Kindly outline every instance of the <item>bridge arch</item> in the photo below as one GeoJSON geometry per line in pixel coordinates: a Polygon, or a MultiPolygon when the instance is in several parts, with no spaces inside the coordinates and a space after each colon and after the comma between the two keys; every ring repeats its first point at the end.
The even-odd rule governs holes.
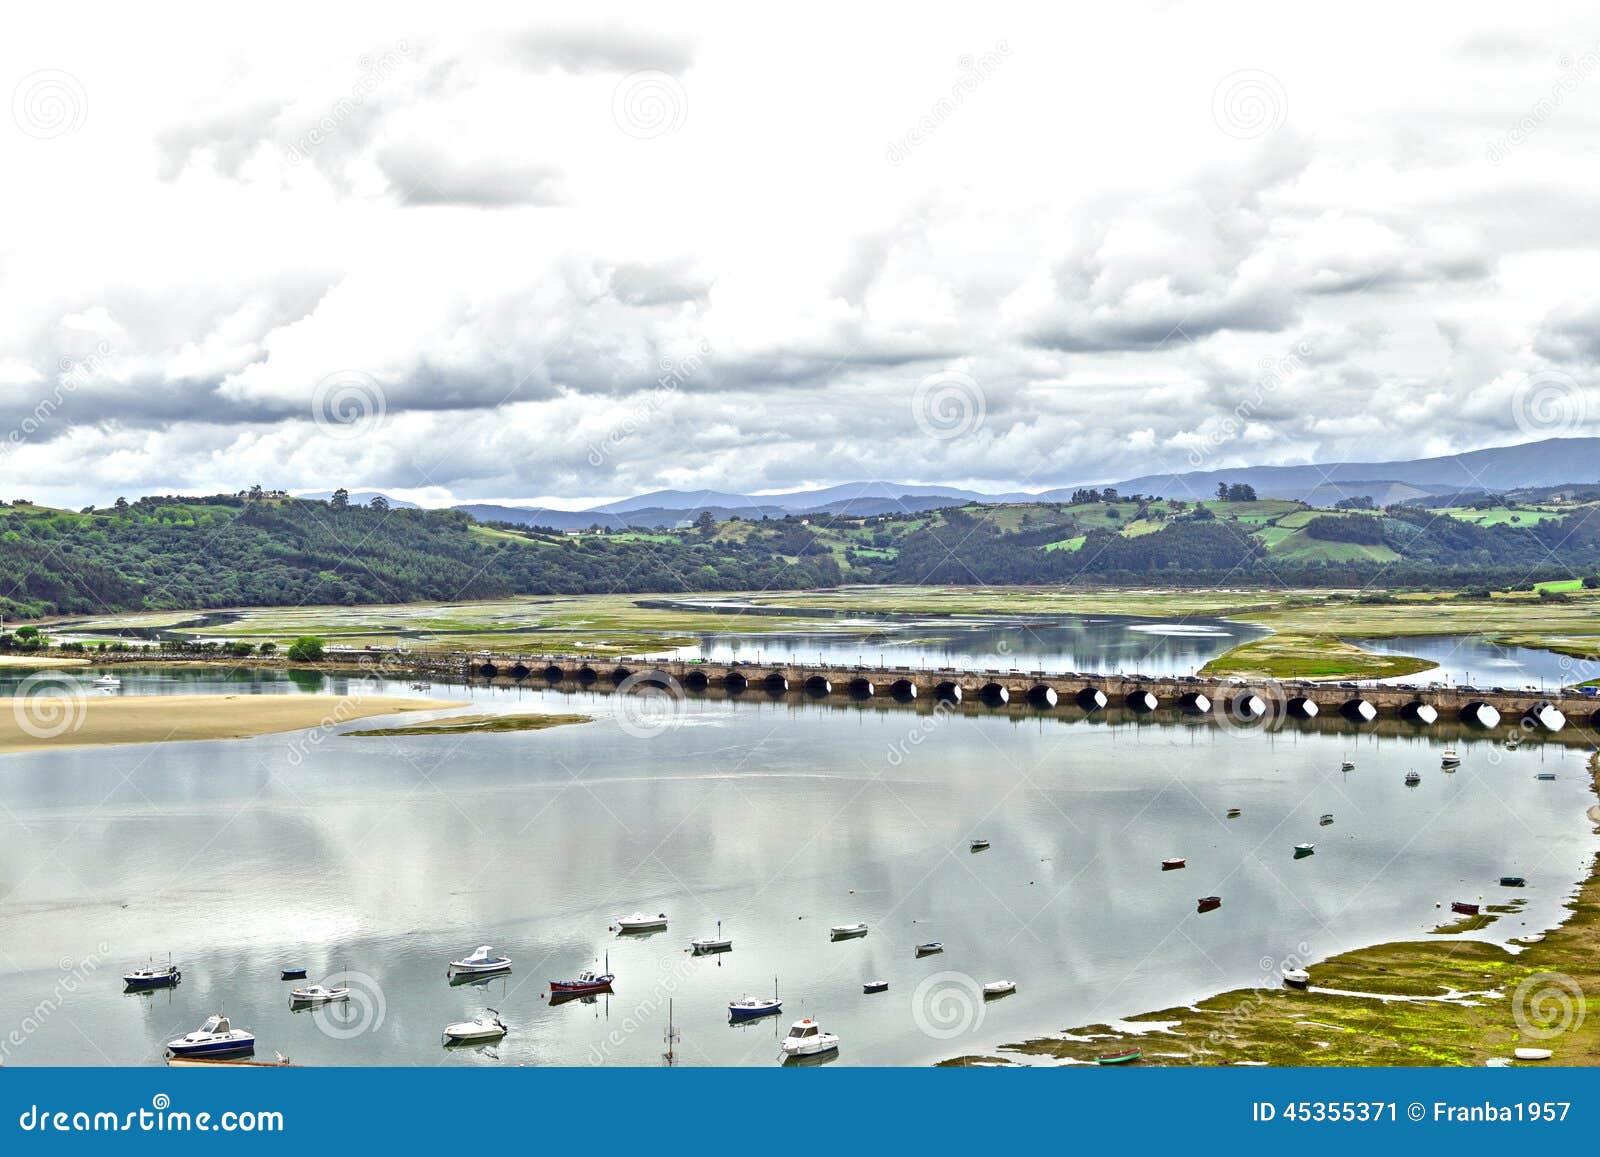
{"type": "Polygon", "coordinates": [[[941,681],[934,688],[936,698],[944,701],[958,703],[962,702],[962,690],[959,684],[953,681],[941,681]]]}
{"type": "Polygon", "coordinates": [[[1056,707],[1059,700],[1058,694],[1054,688],[1046,684],[1037,684],[1028,690],[1028,699],[1034,706],[1048,709],[1056,707]]]}
{"type": "Polygon", "coordinates": [[[859,698],[871,698],[875,693],[874,684],[868,679],[864,677],[854,677],[848,685],[848,691],[850,695],[859,698]]]}
{"type": "Polygon", "coordinates": [[[561,682],[565,677],[565,672],[563,668],[556,664],[552,663],[544,667],[543,676],[548,682],[555,683],[561,682]]]}
{"type": "Polygon", "coordinates": [[[917,687],[909,678],[899,678],[890,685],[890,694],[898,700],[907,701],[915,699],[917,695],[917,687]]]}
{"type": "Polygon", "coordinates": [[[1083,709],[1087,711],[1094,711],[1105,707],[1108,701],[1104,691],[1094,685],[1089,685],[1080,689],[1075,696],[1076,703],[1083,709]]]}
{"type": "Polygon", "coordinates": [[[1010,696],[1009,690],[999,682],[992,681],[983,685],[979,693],[981,698],[987,703],[998,705],[1003,705],[1009,702],[1010,696]]]}
{"type": "Polygon", "coordinates": [[[1136,711],[1145,713],[1153,711],[1158,707],[1159,703],[1157,698],[1151,691],[1137,690],[1126,695],[1124,702],[1126,706],[1136,711]]]}
{"type": "Polygon", "coordinates": [[[804,687],[807,692],[816,695],[826,695],[831,693],[833,689],[831,681],[820,674],[811,676],[805,680],[804,687]]]}
{"type": "Polygon", "coordinates": [[[1469,724],[1487,729],[1497,727],[1501,719],[1499,711],[1491,704],[1480,700],[1475,700],[1462,707],[1460,714],[1461,720],[1469,724]]]}
{"type": "Polygon", "coordinates": [[[1302,695],[1290,698],[1286,705],[1287,712],[1292,716],[1303,719],[1313,719],[1318,715],[1320,709],[1317,703],[1308,696],[1302,695]]]}
{"type": "Polygon", "coordinates": [[[723,678],[724,687],[731,693],[739,693],[747,688],[749,681],[743,673],[735,670],[727,673],[723,678]]]}
{"type": "Polygon", "coordinates": [[[1415,699],[1401,706],[1400,712],[1403,719],[1429,726],[1438,721],[1438,710],[1433,705],[1419,699],[1415,699]]]}
{"type": "Polygon", "coordinates": [[[1372,722],[1378,715],[1377,708],[1369,701],[1359,696],[1353,696],[1340,705],[1340,711],[1347,719],[1363,723],[1372,722]]]}

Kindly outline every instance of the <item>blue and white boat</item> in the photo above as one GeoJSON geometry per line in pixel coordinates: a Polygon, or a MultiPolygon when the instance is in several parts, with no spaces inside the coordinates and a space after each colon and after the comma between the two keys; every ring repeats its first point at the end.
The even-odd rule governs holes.
{"type": "Polygon", "coordinates": [[[493,973],[511,970],[511,958],[496,953],[491,946],[481,945],[465,958],[450,962],[450,973],[457,975],[493,973]]]}
{"type": "Polygon", "coordinates": [[[170,962],[164,966],[157,966],[152,963],[146,967],[133,969],[122,977],[127,988],[134,990],[176,986],[181,980],[181,972],[170,962]]]}
{"type": "Polygon", "coordinates": [[[782,1003],[777,994],[777,981],[775,977],[773,998],[758,998],[747,995],[729,1003],[728,1008],[730,1021],[746,1021],[777,1014],[782,1010],[782,1003]]]}
{"type": "Polygon", "coordinates": [[[255,1038],[252,1033],[232,1028],[227,1018],[219,1014],[209,1018],[201,1028],[168,1043],[167,1048],[175,1056],[211,1056],[254,1052],[255,1038]]]}
{"type": "Polygon", "coordinates": [[[941,953],[944,948],[943,943],[939,941],[923,942],[915,946],[915,955],[920,956],[932,954],[941,953]]]}

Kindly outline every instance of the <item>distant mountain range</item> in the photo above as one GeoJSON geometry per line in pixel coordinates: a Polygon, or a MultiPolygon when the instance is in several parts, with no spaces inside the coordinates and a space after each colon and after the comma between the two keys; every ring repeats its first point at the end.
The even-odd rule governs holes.
{"type": "MultiPolygon", "coordinates": [[[[1344,497],[1366,494],[1382,505],[1461,493],[1600,482],[1600,437],[1579,437],[1548,440],[1424,459],[1227,468],[1140,476],[1112,484],[1119,492],[1188,499],[1211,496],[1219,482],[1250,484],[1261,497],[1294,499],[1325,507],[1344,497]]],[[[456,507],[478,519],[567,529],[677,526],[708,510],[717,519],[851,514],[863,516],[977,503],[1067,502],[1078,487],[1062,487],[1035,493],[1017,491],[989,493],[945,486],[874,480],[759,496],[711,490],[658,490],[575,512],[514,505],[466,504],[456,507]]]]}

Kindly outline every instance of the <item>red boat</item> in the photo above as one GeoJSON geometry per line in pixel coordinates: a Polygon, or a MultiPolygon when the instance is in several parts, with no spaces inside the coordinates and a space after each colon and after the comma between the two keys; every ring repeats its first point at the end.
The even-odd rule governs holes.
{"type": "Polygon", "coordinates": [[[1163,860],[1161,864],[1162,871],[1166,871],[1185,868],[1186,864],[1186,859],[1181,857],[1171,857],[1163,860]]]}
{"type": "Polygon", "coordinates": [[[1454,901],[1451,906],[1453,912],[1465,915],[1478,915],[1480,912],[1480,905],[1476,903],[1471,903],[1459,901],[1454,901]]]}
{"type": "Polygon", "coordinates": [[[575,979],[564,981],[550,981],[550,993],[570,996],[596,993],[609,992],[615,976],[608,972],[602,973],[586,970],[575,979]]]}
{"type": "Polygon", "coordinates": [[[1200,898],[1197,903],[1197,911],[1201,913],[1207,912],[1220,907],[1222,903],[1221,896],[1208,896],[1200,898]]]}

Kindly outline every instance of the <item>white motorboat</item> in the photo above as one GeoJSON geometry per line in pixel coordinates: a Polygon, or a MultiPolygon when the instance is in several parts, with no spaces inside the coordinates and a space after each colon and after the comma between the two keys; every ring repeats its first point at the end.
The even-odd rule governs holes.
{"type": "Polygon", "coordinates": [[[857,937],[866,935],[869,927],[863,922],[854,923],[831,926],[829,931],[831,939],[840,939],[857,937]]]}
{"type": "Polygon", "coordinates": [[[502,955],[498,955],[490,945],[481,945],[465,958],[450,962],[450,972],[457,974],[478,974],[508,971],[511,967],[511,958],[502,955]]]}
{"type": "Polygon", "coordinates": [[[201,1028],[173,1041],[168,1042],[167,1048],[175,1056],[211,1056],[253,1052],[256,1038],[249,1031],[233,1029],[226,1017],[219,1014],[209,1018],[201,1028]]]}
{"type": "Polygon", "coordinates": [[[121,679],[111,674],[104,674],[92,681],[95,687],[112,689],[121,687],[122,683],[121,679]]]}
{"type": "Polygon", "coordinates": [[[1553,1054],[1551,1049],[1524,1047],[1514,1049],[1515,1059],[1527,1061],[1549,1060],[1553,1054]]]}
{"type": "Polygon", "coordinates": [[[837,1050],[841,1040],[836,1034],[824,1033],[812,1018],[805,1018],[793,1023],[788,1035],[783,1041],[781,1047],[785,1057],[810,1056],[837,1050]]]}
{"type": "Polygon", "coordinates": [[[1011,994],[1017,989],[1015,980],[1004,979],[985,983],[982,987],[983,997],[988,998],[997,997],[1011,994]]]}
{"type": "Polygon", "coordinates": [[[487,1009],[485,1013],[471,1020],[447,1025],[443,1031],[444,1040],[448,1044],[454,1044],[497,1040],[504,1037],[508,1031],[508,1027],[496,1009],[487,1009]]]}
{"type": "Polygon", "coordinates": [[[1447,768],[1453,768],[1460,765],[1461,760],[1457,752],[1452,748],[1446,748],[1443,752],[1441,758],[1442,767],[1447,768]]]}
{"type": "Polygon", "coordinates": [[[622,932],[633,932],[663,930],[668,927],[668,919],[665,913],[660,913],[653,917],[635,911],[631,916],[615,918],[615,927],[622,932]]]}
{"type": "Polygon", "coordinates": [[[1354,761],[1347,759],[1341,763],[1341,770],[1347,772],[1355,770],[1356,766],[1354,761]]]}
{"type": "Polygon", "coordinates": [[[1421,774],[1413,770],[1407,773],[1404,778],[1404,782],[1409,786],[1414,786],[1421,783],[1421,774]]]}
{"type": "Polygon", "coordinates": [[[290,1005],[307,1005],[333,1003],[348,1000],[351,990],[347,987],[335,987],[331,988],[320,985],[310,985],[292,989],[290,995],[290,1005]]]}
{"type": "Polygon", "coordinates": [[[1282,971],[1283,982],[1293,988],[1304,989],[1308,987],[1310,980],[1310,974],[1303,969],[1284,967],[1282,971]]]}

